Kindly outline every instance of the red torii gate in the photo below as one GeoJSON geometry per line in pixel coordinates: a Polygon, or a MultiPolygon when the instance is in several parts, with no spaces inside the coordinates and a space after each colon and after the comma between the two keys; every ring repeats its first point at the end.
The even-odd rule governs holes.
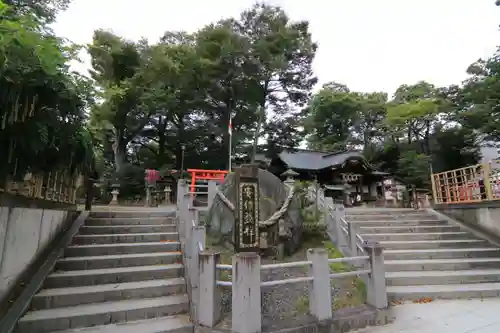
{"type": "Polygon", "coordinates": [[[228,173],[228,171],[226,170],[215,170],[193,169],[188,169],[187,171],[192,174],[191,175],[191,187],[190,192],[195,192],[196,181],[199,180],[218,180],[222,181],[228,173]]]}

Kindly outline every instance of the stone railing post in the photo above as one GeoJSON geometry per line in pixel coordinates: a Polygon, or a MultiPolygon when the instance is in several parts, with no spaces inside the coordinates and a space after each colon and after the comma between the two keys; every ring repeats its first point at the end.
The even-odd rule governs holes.
{"type": "Polygon", "coordinates": [[[326,249],[322,248],[316,248],[314,249],[308,249],[307,254],[307,260],[312,262],[309,266],[309,276],[314,279],[309,283],[309,305],[310,313],[318,320],[332,319],[332,301],[329,264],[328,261],[328,255],[326,249]]]}
{"type": "Polygon", "coordinates": [[[183,179],[179,179],[177,183],[177,192],[176,203],[178,207],[180,206],[182,201],[183,201],[185,192],[186,192],[186,181],[183,179]]]}
{"type": "Polygon", "coordinates": [[[326,224],[328,221],[327,214],[328,216],[331,211],[333,206],[333,202],[332,198],[328,197],[324,197],[323,202],[322,212],[323,222],[324,223],[326,224]]]}
{"type": "Polygon", "coordinates": [[[350,256],[353,257],[357,256],[357,240],[355,226],[353,222],[349,220],[348,225],[348,234],[349,242],[350,256]]]}
{"type": "Polygon", "coordinates": [[[215,181],[211,180],[209,180],[207,186],[208,184],[207,190],[208,194],[207,195],[207,206],[209,210],[211,207],[215,198],[217,190],[217,184],[215,181]]]}
{"type": "Polygon", "coordinates": [[[386,284],[383,250],[382,246],[377,242],[365,242],[363,246],[366,254],[369,256],[369,261],[371,269],[371,272],[368,277],[367,282],[367,303],[379,309],[387,308],[388,302],[386,284]]]}
{"type": "Polygon", "coordinates": [[[186,237],[186,230],[187,226],[191,225],[191,221],[190,219],[192,216],[192,212],[191,215],[189,209],[192,205],[192,196],[188,194],[184,194],[179,206],[178,212],[179,214],[178,219],[179,223],[179,227],[178,229],[181,240],[184,240],[186,237]]]}
{"type": "Polygon", "coordinates": [[[194,220],[196,215],[196,208],[192,207],[188,207],[188,217],[186,221],[185,222],[185,237],[186,241],[185,248],[185,253],[186,257],[191,258],[192,256],[192,248],[191,244],[192,240],[193,227],[197,225],[197,221],[194,220]]]}
{"type": "Polygon", "coordinates": [[[258,253],[250,252],[244,252],[234,255],[232,261],[232,332],[239,333],[257,333],[261,332],[261,298],[260,257],[258,253]]]}
{"type": "MultiPolygon", "coordinates": [[[[204,251],[205,247],[205,227],[201,226],[196,226],[193,230],[192,236],[192,240],[190,244],[192,248],[191,251],[192,251],[191,266],[189,270],[192,292],[192,297],[193,307],[196,313],[198,312],[200,307],[199,296],[200,273],[199,264],[199,258],[200,252],[204,251]],[[200,244],[201,246],[201,251],[200,250],[200,244]]],[[[196,318],[196,315],[193,315],[193,318],[196,318]]]]}
{"type": "Polygon", "coordinates": [[[220,253],[201,252],[199,255],[199,279],[198,298],[200,306],[197,307],[197,320],[199,325],[207,327],[214,327],[220,318],[221,311],[220,304],[220,296],[219,289],[216,284],[218,277],[218,271],[216,266],[220,261],[220,253]]]}

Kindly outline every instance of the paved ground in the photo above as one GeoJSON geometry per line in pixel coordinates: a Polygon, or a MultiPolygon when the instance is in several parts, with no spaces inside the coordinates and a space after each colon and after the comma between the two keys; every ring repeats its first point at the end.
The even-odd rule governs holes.
{"type": "Polygon", "coordinates": [[[500,333],[500,298],[490,298],[482,300],[478,299],[464,300],[450,300],[436,301],[425,304],[419,304],[409,303],[398,305],[393,308],[393,313],[396,318],[393,324],[381,327],[372,327],[357,331],[357,333],[457,333],[500,333]]]}

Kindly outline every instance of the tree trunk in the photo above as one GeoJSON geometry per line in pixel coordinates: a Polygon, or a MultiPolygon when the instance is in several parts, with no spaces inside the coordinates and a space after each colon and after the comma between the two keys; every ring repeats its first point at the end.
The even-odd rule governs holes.
{"type": "Polygon", "coordinates": [[[115,135],[115,141],[113,145],[113,149],[115,166],[115,170],[116,172],[120,172],[123,168],[124,165],[126,161],[126,148],[127,144],[123,138],[123,137],[119,135],[115,135]]]}
{"type": "MultiPolygon", "coordinates": [[[[185,163],[183,163],[183,159],[186,157],[182,155],[185,154],[185,150],[183,153],[182,145],[185,143],[179,140],[177,142],[177,146],[175,150],[175,161],[176,161],[175,165],[175,169],[181,171],[183,166],[185,170],[186,168],[185,163]]],[[[184,135],[184,123],[180,122],[177,127],[177,138],[182,138],[184,135]]]]}
{"type": "Polygon", "coordinates": [[[161,167],[165,164],[165,160],[166,156],[165,157],[166,147],[166,137],[165,135],[167,120],[160,117],[159,123],[158,126],[158,155],[157,159],[159,166],[160,167],[161,167]]]}

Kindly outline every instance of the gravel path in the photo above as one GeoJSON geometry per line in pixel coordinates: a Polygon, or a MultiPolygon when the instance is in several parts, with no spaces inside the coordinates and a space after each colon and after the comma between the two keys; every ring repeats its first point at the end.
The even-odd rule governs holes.
{"type": "MultiPolygon", "coordinates": [[[[274,326],[277,322],[289,321],[306,320],[308,316],[308,282],[300,282],[262,288],[262,306],[263,324],[267,323],[274,326]]],[[[332,286],[332,290],[333,308],[357,307],[363,304],[353,278],[344,278],[337,280],[331,280],[332,286]]],[[[307,276],[307,266],[302,267],[278,268],[262,270],[261,275],[261,281],[274,281],[307,276]]],[[[222,296],[221,298],[223,315],[222,328],[230,328],[231,296],[231,289],[226,287],[222,289],[222,296]]],[[[286,258],[286,262],[301,261],[305,260],[305,251],[300,251],[292,257],[286,258]]],[[[262,259],[262,265],[277,262],[266,259],[262,259]]]]}

